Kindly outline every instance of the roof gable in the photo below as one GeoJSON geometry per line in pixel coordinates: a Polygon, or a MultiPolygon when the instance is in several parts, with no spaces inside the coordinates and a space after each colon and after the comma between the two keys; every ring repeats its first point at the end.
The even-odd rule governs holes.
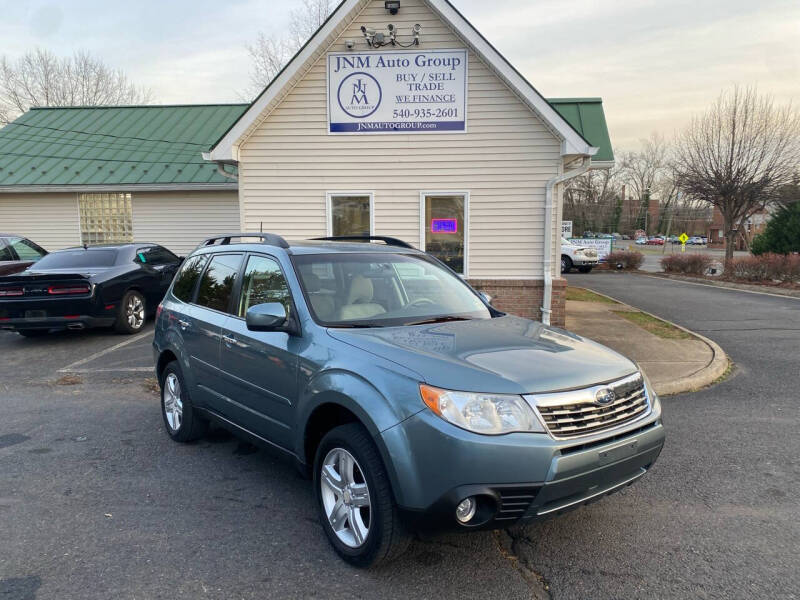
{"type": "Polygon", "coordinates": [[[244,104],[204,105],[34,108],[0,130],[0,187],[56,186],[60,187],[115,186],[165,186],[229,184],[235,183],[218,173],[215,166],[203,161],[202,154],[248,107],[244,104]]]}
{"type": "MultiPolygon", "coordinates": [[[[326,51],[344,29],[354,21],[371,0],[343,0],[329,18],[306,43],[240,117],[217,142],[211,151],[203,155],[205,159],[223,162],[238,162],[238,149],[240,144],[277,105],[297,82],[326,51]]],[[[597,150],[556,110],[539,93],[447,0],[423,0],[445,24],[452,28],[455,34],[520,98],[562,142],[562,155],[577,155],[592,156],[597,150]]]]}
{"type": "Polygon", "coordinates": [[[554,98],[547,101],[588,141],[594,146],[598,148],[598,152],[592,157],[592,163],[611,163],[615,160],[604,113],[601,98],[554,98]]]}

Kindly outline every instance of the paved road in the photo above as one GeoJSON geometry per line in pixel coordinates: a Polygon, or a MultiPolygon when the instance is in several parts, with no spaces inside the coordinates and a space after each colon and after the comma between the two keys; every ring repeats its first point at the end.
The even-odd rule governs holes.
{"type": "Polygon", "coordinates": [[[316,517],[310,485],[283,458],[249,446],[219,431],[193,445],[178,445],[168,439],[161,421],[158,395],[149,388],[150,336],[127,338],[98,331],[73,333],[29,340],[0,330],[0,600],[216,599],[307,598],[336,599],[531,599],[531,588],[513,562],[501,553],[495,534],[457,535],[416,542],[404,559],[382,570],[365,572],[349,568],[332,552],[316,517]]]}
{"type": "Polygon", "coordinates": [[[698,331],[719,343],[738,365],[734,377],[706,391],[663,399],[668,433],[667,445],[652,473],[625,492],[548,523],[529,527],[515,535],[522,536],[518,548],[526,564],[547,580],[556,599],[585,598],[800,598],[800,432],[800,300],[744,293],[641,276],[597,274],[569,276],[569,283],[594,289],[698,331]]]}

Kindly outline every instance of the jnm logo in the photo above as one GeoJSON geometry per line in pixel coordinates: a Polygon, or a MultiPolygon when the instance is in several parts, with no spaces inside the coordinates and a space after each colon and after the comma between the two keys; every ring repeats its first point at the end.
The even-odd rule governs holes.
{"type": "Polygon", "coordinates": [[[372,115],[380,106],[382,98],[382,91],[379,82],[370,74],[363,72],[351,73],[341,81],[338,88],[338,102],[341,109],[352,118],[362,119],[372,115]]]}

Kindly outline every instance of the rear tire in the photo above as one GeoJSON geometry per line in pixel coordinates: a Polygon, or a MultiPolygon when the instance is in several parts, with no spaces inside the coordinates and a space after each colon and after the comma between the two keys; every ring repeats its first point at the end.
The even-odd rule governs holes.
{"type": "Polygon", "coordinates": [[[18,330],[18,333],[22,336],[28,338],[33,338],[45,336],[49,333],[49,330],[43,329],[34,329],[30,330],[18,330]]]}
{"type": "Polygon", "coordinates": [[[208,422],[200,417],[194,408],[178,362],[174,360],[165,367],[160,380],[161,394],[161,411],[167,432],[174,441],[184,443],[196,440],[204,436],[208,429],[208,422]]]}
{"type": "Polygon", "coordinates": [[[386,471],[374,442],[361,424],[351,423],[334,428],[324,436],[317,450],[314,465],[314,488],[322,527],[339,557],[355,567],[366,568],[388,563],[402,555],[409,547],[411,538],[402,525],[386,471]],[[349,475],[341,460],[350,461],[349,475]],[[332,523],[337,523],[337,534],[332,523]]]}
{"type": "Polygon", "coordinates": [[[589,273],[591,272],[593,267],[591,266],[580,266],[578,269],[580,273],[589,273]]]}
{"type": "Polygon", "coordinates": [[[573,264],[571,258],[565,255],[562,255],[561,260],[561,274],[565,274],[569,273],[572,268],[573,264]]]}
{"type": "Polygon", "coordinates": [[[143,329],[146,319],[146,305],[144,296],[139,291],[131,290],[125,294],[119,306],[117,318],[114,327],[118,333],[129,335],[137,333],[143,329]]]}

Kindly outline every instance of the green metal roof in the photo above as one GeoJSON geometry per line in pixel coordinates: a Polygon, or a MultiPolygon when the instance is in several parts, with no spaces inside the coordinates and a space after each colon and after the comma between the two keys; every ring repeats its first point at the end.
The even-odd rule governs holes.
{"type": "Polygon", "coordinates": [[[216,165],[203,160],[201,156],[246,109],[246,104],[213,105],[135,106],[34,108],[0,130],[0,186],[66,186],[163,185],[236,183],[217,172],[216,165]]]}
{"type": "Polygon", "coordinates": [[[591,158],[593,162],[610,162],[615,160],[606,122],[601,98],[554,98],[548,100],[555,110],[592,145],[599,148],[598,153],[591,158]]]}

